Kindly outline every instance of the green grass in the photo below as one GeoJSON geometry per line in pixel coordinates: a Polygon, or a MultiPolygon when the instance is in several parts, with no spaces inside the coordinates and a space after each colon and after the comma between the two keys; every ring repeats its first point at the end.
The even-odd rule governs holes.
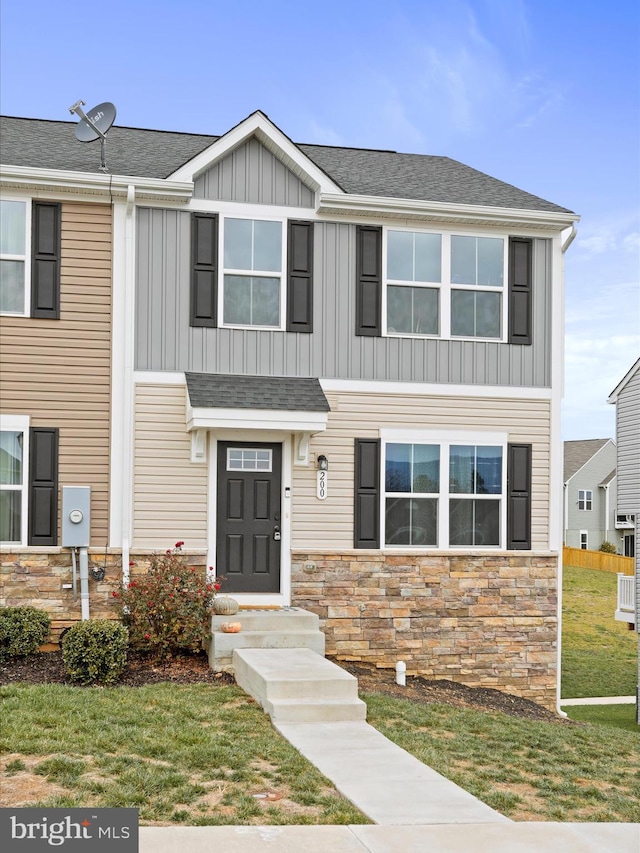
{"type": "Polygon", "coordinates": [[[635,695],[637,677],[638,639],[636,633],[628,630],[627,625],[614,619],[617,596],[617,579],[615,574],[565,565],[563,573],[563,609],[561,694],[563,698],[573,698],[635,695]]]}
{"type": "Polygon", "coordinates": [[[269,717],[237,687],[199,685],[190,687],[162,684],[138,688],[84,688],[56,685],[12,685],[0,688],[2,727],[0,746],[2,779],[0,806],[13,789],[30,792],[24,801],[10,805],[66,807],[139,807],[141,823],[230,824],[344,824],[369,822],[318,771],[272,728],[269,717]],[[276,796],[271,800],[256,799],[252,794],[268,792],[276,796]]]}
{"type": "Polygon", "coordinates": [[[531,721],[496,713],[487,713],[441,705],[426,705],[379,695],[363,695],[367,703],[369,721],[386,736],[427,764],[489,805],[514,820],[639,822],[640,818],[640,739],[637,735],[606,726],[531,721]]]}
{"type": "Polygon", "coordinates": [[[639,733],[640,729],[636,722],[636,711],[635,704],[621,704],[617,705],[602,705],[570,706],[563,709],[571,719],[591,723],[619,728],[639,733]]]}

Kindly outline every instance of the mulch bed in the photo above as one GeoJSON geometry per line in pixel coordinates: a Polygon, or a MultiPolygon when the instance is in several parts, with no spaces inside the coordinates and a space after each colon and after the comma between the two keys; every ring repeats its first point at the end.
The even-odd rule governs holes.
{"type": "MultiPolygon", "coordinates": [[[[379,669],[370,664],[333,660],[337,664],[358,678],[359,690],[364,693],[376,693],[407,699],[424,704],[437,703],[486,711],[499,712],[526,719],[569,724],[574,724],[532,701],[491,689],[472,688],[447,680],[430,680],[420,676],[407,676],[405,688],[395,684],[395,670],[379,669]]],[[[133,687],[164,682],[176,684],[234,684],[234,678],[226,673],[215,673],[211,670],[206,654],[188,654],[175,656],[163,662],[155,661],[150,655],[129,651],[126,668],[116,684],[133,687]]],[[[31,684],[71,684],[63,664],[61,651],[37,652],[26,658],[13,658],[0,664],[0,686],[19,682],[31,684]]]]}

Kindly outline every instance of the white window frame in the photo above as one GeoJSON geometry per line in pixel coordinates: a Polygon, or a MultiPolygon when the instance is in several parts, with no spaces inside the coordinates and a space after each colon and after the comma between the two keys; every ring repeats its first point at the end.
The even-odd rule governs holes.
{"type": "Polygon", "coordinates": [[[287,218],[281,217],[272,217],[250,212],[239,211],[235,213],[219,213],[219,255],[220,259],[218,277],[218,317],[221,318],[220,327],[227,328],[275,331],[286,331],[286,298],[287,276],[287,241],[288,235],[287,218]],[[278,274],[273,271],[246,270],[226,268],[224,264],[224,254],[225,222],[230,219],[241,219],[255,221],[278,222],[281,226],[281,270],[278,274]],[[273,326],[227,323],[224,316],[224,283],[225,275],[232,275],[248,277],[260,277],[278,279],[280,283],[279,294],[279,326],[273,326]]]}
{"type": "MultiPolygon", "coordinates": [[[[383,549],[415,549],[437,551],[493,552],[506,549],[507,513],[507,454],[508,434],[501,432],[467,432],[462,430],[450,431],[380,429],[381,447],[380,484],[380,521],[381,541],[383,549]],[[440,449],[440,491],[438,495],[438,533],[436,545],[398,545],[386,543],[386,499],[387,493],[385,489],[386,445],[395,443],[437,445],[440,449]],[[499,544],[495,545],[459,546],[449,546],[449,503],[451,499],[465,498],[464,494],[450,494],[449,489],[449,447],[456,446],[491,446],[500,447],[502,451],[502,472],[501,493],[489,495],[467,495],[467,499],[500,500],[499,523],[500,527],[499,544]]],[[[414,496],[420,498],[421,493],[414,496]]]]}
{"type": "Polygon", "coordinates": [[[494,233],[478,231],[450,231],[402,226],[390,225],[383,227],[382,254],[382,299],[383,335],[390,337],[426,339],[437,339],[502,343],[507,342],[508,318],[508,261],[509,235],[505,233],[494,233]],[[413,233],[438,234],[441,238],[441,279],[440,283],[400,281],[387,278],[388,236],[389,231],[401,231],[413,233]],[[455,284],[451,282],[451,240],[452,236],[469,237],[483,237],[503,240],[503,282],[501,287],[485,285],[469,285],[455,284]],[[387,292],[389,286],[398,286],[437,289],[439,301],[438,334],[424,334],[388,331],[388,305],[387,292]],[[501,304],[500,317],[501,335],[497,337],[468,337],[451,334],[451,304],[453,290],[476,292],[496,292],[501,294],[501,304]]]}
{"type": "Polygon", "coordinates": [[[29,464],[29,456],[30,420],[29,416],[19,415],[0,415],[0,432],[23,432],[22,484],[19,488],[14,485],[0,485],[0,490],[12,491],[21,490],[21,538],[19,542],[1,540],[3,545],[14,547],[25,547],[28,539],[28,528],[29,464]]]}
{"type": "Polygon", "coordinates": [[[2,193],[2,201],[19,202],[25,205],[25,250],[23,255],[3,253],[0,254],[0,260],[7,260],[22,261],[24,264],[24,293],[23,312],[14,312],[0,311],[0,316],[17,317],[30,316],[31,304],[31,244],[32,240],[31,229],[32,218],[31,214],[32,200],[28,198],[2,193]]]}
{"type": "Polygon", "coordinates": [[[579,530],[580,540],[580,549],[584,550],[588,550],[588,530],[579,530]]]}
{"type": "Polygon", "coordinates": [[[593,490],[587,489],[578,489],[578,510],[583,511],[591,511],[593,507],[593,490]]]}
{"type": "Polygon", "coordinates": [[[273,451],[269,449],[250,447],[227,447],[226,472],[249,472],[268,473],[272,472],[273,460],[273,451]],[[267,453],[267,466],[259,466],[258,453],[267,453]],[[235,465],[231,455],[238,452],[240,455],[239,465],[235,465]]]}

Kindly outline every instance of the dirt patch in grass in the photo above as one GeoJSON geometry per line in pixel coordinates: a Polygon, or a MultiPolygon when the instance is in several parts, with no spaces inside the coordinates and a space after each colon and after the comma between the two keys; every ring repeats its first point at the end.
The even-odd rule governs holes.
{"type": "Polygon", "coordinates": [[[23,756],[12,754],[6,754],[0,761],[0,772],[2,776],[2,782],[0,786],[0,808],[16,808],[28,806],[35,802],[39,801],[65,793],[65,789],[51,782],[41,775],[35,773],[31,770],[50,756],[31,756],[27,758],[23,756]],[[12,766],[21,765],[23,769],[12,769],[12,766]]]}

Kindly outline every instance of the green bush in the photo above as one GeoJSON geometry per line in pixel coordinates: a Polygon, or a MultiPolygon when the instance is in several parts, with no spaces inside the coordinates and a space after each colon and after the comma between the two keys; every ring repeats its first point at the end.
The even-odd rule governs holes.
{"type": "Polygon", "coordinates": [[[0,660],[15,656],[24,656],[32,654],[45,642],[49,634],[50,626],[50,619],[47,613],[30,606],[19,606],[17,607],[5,607],[0,610],[0,660]]]}
{"type": "Polygon", "coordinates": [[[219,583],[211,584],[194,568],[186,565],[180,551],[181,543],[176,543],[175,548],[162,554],[153,556],[148,573],[142,576],[133,578],[126,589],[113,595],[118,598],[123,623],[128,627],[131,647],[138,650],[150,652],[160,658],[166,658],[177,652],[184,651],[198,652],[209,635],[209,619],[212,605],[219,583]]]}
{"type": "Polygon", "coordinates": [[[606,553],[617,554],[617,548],[612,542],[604,540],[599,549],[602,552],[606,553]]]}
{"type": "Polygon", "coordinates": [[[85,685],[95,682],[110,683],[116,680],[125,668],[127,656],[128,638],[128,631],[119,621],[98,619],[78,622],[66,632],[62,645],[62,655],[66,670],[71,679],[85,685]]]}

